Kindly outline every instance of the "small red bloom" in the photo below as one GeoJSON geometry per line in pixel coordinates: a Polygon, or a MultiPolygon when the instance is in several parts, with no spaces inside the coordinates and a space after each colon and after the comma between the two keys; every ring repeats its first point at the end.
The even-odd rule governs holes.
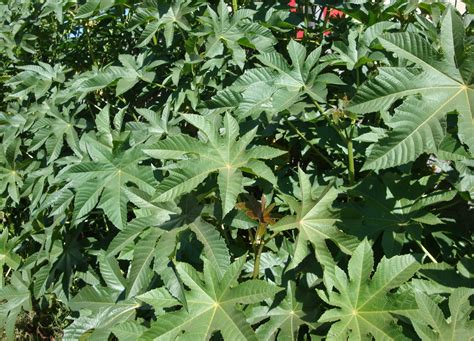
{"type": "Polygon", "coordinates": [[[329,16],[335,18],[333,17],[337,17],[341,18],[345,16],[345,15],[342,11],[334,9],[331,9],[330,12],[329,16]]]}
{"type": "Polygon", "coordinates": [[[296,9],[297,5],[296,0],[290,0],[288,4],[291,8],[290,7],[290,12],[296,12],[296,9]]]}
{"type": "Polygon", "coordinates": [[[296,31],[296,40],[300,40],[304,38],[304,33],[305,33],[303,29],[299,28],[297,28],[296,31]]]}
{"type": "Polygon", "coordinates": [[[345,16],[345,15],[342,11],[334,9],[328,9],[326,6],[323,10],[323,12],[322,17],[325,18],[328,14],[329,11],[329,18],[341,18],[345,16]]]}

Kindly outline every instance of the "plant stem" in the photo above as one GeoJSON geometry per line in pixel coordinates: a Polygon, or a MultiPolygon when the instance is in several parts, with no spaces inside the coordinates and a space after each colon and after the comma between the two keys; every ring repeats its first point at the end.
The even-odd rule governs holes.
{"type": "Polygon", "coordinates": [[[313,98],[313,103],[320,112],[322,116],[324,113],[324,111],[320,104],[315,100],[313,98]]]}
{"type": "Polygon", "coordinates": [[[351,137],[348,141],[347,145],[348,149],[348,164],[349,176],[349,180],[350,186],[353,186],[355,182],[355,170],[354,163],[353,148],[353,144],[352,139],[351,137]]]}
{"type": "Polygon", "coordinates": [[[305,30],[308,30],[309,26],[308,13],[308,1],[306,0],[304,3],[304,20],[305,30]]]}
{"type": "Polygon", "coordinates": [[[7,273],[6,271],[4,278],[6,278],[4,279],[8,278],[9,275],[12,269],[13,268],[8,267],[7,273]]]}
{"type": "Polygon", "coordinates": [[[350,186],[353,186],[355,182],[355,174],[354,159],[353,144],[354,126],[354,122],[351,123],[351,128],[349,134],[344,130],[346,133],[347,138],[348,158],[348,162],[349,180],[350,186]]]}
{"type": "Polygon", "coordinates": [[[437,261],[426,248],[422,245],[420,241],[416,241],[417,243],[423,251],[428,258],[430,258],[431,261],[435,263],[439,263],[437,261]]]}
{"type": "Polygon", "coordinates": [[[267,238],[264,242],[265,242],[265,244],[267,243],[281,233],[279,232],[275,232],[267,238]]]}
{"type": "Polygon", "coordinates": [[[291,121],[287,120],[288,125],[297,133],[297,135],[301,137],[317,155],[323,159],[327,164],[333,168],[335,168],[335,166],[333,162],[322,153],[307,139],[291,121]]]}
{"type": "Polygon", "coordinates": [[[238,0],[232,0],[232,6],[234,14],[236,11],[237,13],[238,7],[238,0]]]}
{"type": "Polygon", "coordinates": [[[255,259],[253,273],[252,275],[253,279],[257,279],[259,275],[260,263],[261,254],[263,250],[264,245],[264,241],[262,239],[255,255],[255,259]]]}
{"type": "MultiPolygon", "coordinates": [[[[95,56],[94,55],[90,37],[89,27],[84,23],[84,25],[83,25],[86,35],[87,44],[90,57],[93,65],[97,65],[96,62],[95,56]]],[[[87,23],[87,20],[86,21],[87,23]]]]}

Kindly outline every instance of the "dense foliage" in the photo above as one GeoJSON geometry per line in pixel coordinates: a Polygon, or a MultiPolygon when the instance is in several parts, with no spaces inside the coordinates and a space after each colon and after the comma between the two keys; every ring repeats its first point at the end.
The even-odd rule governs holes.
{"type": "Polygon", "coordinates": [[[431,1],[300,1],[291,11],[287,1],[117,0],[0,0],[0,265],[0,329],[7,339],[120,340],[223,339],[227,340],[376,339],[468,340],[474,333],[471,305],[473,268],[472,229],[474,221],[474,58],[472,1],[465,1],[465,14],[444,3],[431,1]]]}

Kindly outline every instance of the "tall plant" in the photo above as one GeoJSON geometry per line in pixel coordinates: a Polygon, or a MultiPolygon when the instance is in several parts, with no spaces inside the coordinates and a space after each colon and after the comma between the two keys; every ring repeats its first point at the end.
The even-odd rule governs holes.
{"type": "Polygon", "coordinates": [[[124,0],[4,0],[0,2],[0,265],[0,337],[10,339],[118,340],[209,339],[287,340],[292,339],[468,339],[473,333],[471,297],[474,177],[473,78],[474,56],[470,2],[462,15],[446,3],[427,1],[295,1],[289,6],[281,1],[124,0]]]}

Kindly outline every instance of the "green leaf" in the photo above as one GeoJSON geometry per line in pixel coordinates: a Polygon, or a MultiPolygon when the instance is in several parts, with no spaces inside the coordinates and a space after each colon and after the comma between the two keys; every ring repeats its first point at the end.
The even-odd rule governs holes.
{"type": "Polygon", "coordinates": [[[6,84],[12,88],[12,92],[8,97],[22,99],[30,93],[34,93],[36,100],[47,94],[48,91],[54,82],[64,82],[64,67],[58,63],[52,66],[43,62],[38,62],[39,65],[27,65],[19,66],[18,68],[23,71],[10,78],[6,84]]]}
{"type": "Polygon", "coordinates": [[[105,252],[101,252],[98,257],[100,269],[101,274],[104,280],[108,287],[118,291],[124,291],[126,283],[121,270],[118,263],[116,259],[112,257],[107,257],[105,252]]]}
{"type": "Polygon", "coordinates": [[[314,298],[307,295],[303,296],[299,291],[297,295],[296,283],[290,281],[287,286],[286,295],[276,307],[276,302],[269,307],[265,306],[257,306],[253,308],[250,314],[250,318],[252,322],[257,321],[264,320],[269,317],[269,320],[258,327],[256,333],[258,338],[267,340],[272,339],[278,335],[278,338],[282,340],[297,340],[300,327],[306,325],[315,328],[317,324],[312,322],[314,307],[311,303],[314,298]],[[307,308],[311,305],[311,311],[307,308]]]}
{"type": "MultiPolygon", "coordinates": [[[[69,302],[69,306],[71,310],[79,311],[82,309],[87,309],[96,312],[104,308],[108,307],[112,307],[116,306],[116,303],[121,292],[109,287],[93,286],[88,285],[81,289],[69,302]]],[[[131,301],[121,301],[119,305],[136,306],[135,302],[131,301]]]]}
{"type": "MultiPolygon", "coordinates": [[[[223,209],[224,216],[234,207],[238,193],[242,193],[244,178],[239,169],[249,168],[249,164],[260,158],[268,159],[281,155],[285,152],[269,147],[264,148],[269,153],[263,158],[261,154],[263,150],[258,151],[259,146],[247,148],[256,132],[254,129],[238,139],[239,131],[239,126],[237,122],[230,114],[226,114],[221,126],[225,131],[223,135],[219,134],[219,128],[212,126],[216,123],[210,119],[196,115],[182,115],[188,122],[200,129],[206,138],[206,142],[190,138],[182,135],[172,136],[144,150],[145,153],[155,158],[162,158],[185,159],[175,163],[180,169],[170,171],[170,175],[158,186],[155,196],[156,201],[168,201],[192,190],[213,172],[219,172],[218,183],[223,209]],[[190,157],[194,157],[197,159],[186,160],[190,157]]],[[[268,179],[269,175],[266,168],[264,177],[268,179]]]]}
{"type": "Polygon", "coordinates": [[[337,197],[338,191],[330,185],[322,192],[319,198],[315,199],[312,196],[309,176],[299,169],[299,179],[301,195],[301,202],[296,209],[296,215],[286,216],[270,228],[275,232],[279,232],[294,228],[298,230],[298,235],[293,256],[292,263],[293,267],[299,264],[309,253],[308,241],[314,246],[317,260],[324,266],[331,267],[334,263],[332,256],[325,242],[328,239],[334,242],[344,253],[351,254],[358,244],[357,239],[345,234],[336,227],[336,223],[338,220],[332,207],[332,203],[337,197]]]}
{"type": "Polygon", "coordinates": [[[145,233],[140,240],[135,246],[131,266],[127,280],[127,298],[133,297],[144,290],[148,286],[153,274],[150,264],[155,254],[155,248],[156,242],[162,231],[157,229],[153,229],[148,232],[150,233],[145,233]]]}
{"type": "Polygon", "coordinates": [[[446,320],[443,311],[438,307],[437,303],[422,292],[416,291],[415,296],[419,310],[407,314],[411,321],[417,333],[422,339],[439,340],[444,340],[469,339],[472,335],[474,328],[474,324],[470,317],[470,313],[472,312],[472,308],[469,303],[469,299],[474,293],[473,289],[463,288],[457,288],[450,294],[449,303],[450,318],[446,320]]]}
{"type": "Polygon", "coordinates": [[[436,205],[440,203],[452,201],[456,195],[456,191],[435,190],[439,179],[436,175],[429,176],[419,179],[414,179],[410,176],[402,176],[392,173],[386,173],[382,176],[369,176],[347,192],[354,200],[345,204],[341,214],[344,230],[360,238],[369,237],[375,240],[382,234],[384,241],[383,248],[385,256],[392,256],[399,253],[404,242],[408,241],[407,237],[416,238],[423,226],[420,224],[445,224],[438,216],[442,217],[443,212],[437,210],[436,205]]]}
{"type": "Polygon", "coordinates": [[[224,169],[220,169],[218,175],[217,182],[220,190],[220,194],[223,208],[224,215],[233,209],[238,197],[239,193],[243,192],[243,177],[242,172],[238,169],[227,167],[224,169]]]}
{"type": "Polygon", "coordinates": [[[322,51],[319,47],[308,55],[305,47],[292,39],[287,47],[292,64],[288,64],[283,55],[275,51],[263,53],[256,57],[265,67],[249,69],[233,83],[231,87],[217,94],[213,99],[212,104],[217,107],[232,109],[236,107],[236,114],[242,119],[249,116],[256,118],[263,112],[267,112],[269,118],[287,109],[291,111],[294,104],[302,101],[306,95],[312,101],[325,102],[327,93],[326,84],[335,81],[340,83],[339,77],[332,74],[320,74],[323,67],[316,64],[322,51]]]}
{"type": "Polygon", "coordinates": [[[76,15],[76,18],[85,18],[91,16],[96,9],[99,5],[100,4],[100,0],[88,0],[85,4],[80,7],[76,15]]]}
{"type": "Polygon", "coordinates": [[[7,338],[13,340],[14,336],[15,328],[17,317],[23,309],[27,311],[32,309],[31,295],[30,292],[25,284],[21,279],[14,275],[12,279],[12,284],[6,286],[0,289],[0,300],[3,302],[0,306],[0,327],[5,330],[7,338]]]}
{"type": "Polygon", "coordinates": [[[211,264],[205,259],[204,266],[204,273],[200,274],[189,265],[185,263],[179,263],[177,267],[179,273],[184,282],[190,289],[186,294],[188,305],[188,311],[182,309],[178,311],[159,316],[148,331],[141,336],[142,340],[150,340],[158,338],[174,338],[178,335],[182,334],[205,339],[211,336],[213,332],[219,330],[225,339],[252,339],[256,340],[256,336],[240,310],[236,308],[236,303],[254,303],[274,295],[280,288],[260,280],[247,281],[239,285],[234,280],[239,276],[246,257],[242,257],[231,265],[224,274],[222,280],[218,280],[218,275],[211,264]]]}
{"type": "Polygon", "coordinates": [[[157,253],[156,251],[154,262],[154,271],[159,274],[165,286],[172,296],[175,297],[187,310],[187,304],[184,285],[182,280],[177,273],[174,260],[176,256],[177,246],[177,236],[182,229],[176,228],[164,233],[159,240],[156,246],[157,253]]]}
{"type": "Polygon", "coordinates": [[[196,221],[188,225],[190,228],[196,235],[198,239],[204,246],[204,250],[206,257],[214,267],[215,270],[219,277],[222,277],[230,265],[230,258],[228,250],[224,240],[214,226],[211,225],[203,220],[199,218],[196,221]]]}
{"type": "Polygon", "coordinates": [[[128,321],[119,324],[111,328],[112,333],[117,337],[119,341],[138,341],[140,336],[146,329],[146,327],[142,325],[135,321],[128,321]]]}
{"type": "Polygon", "coordinates": [[[162,308],[167,308],[178,305],[180,303],[176,299],[171,296],[169,292],[164,288],[163,287],[159,288],[153,289],[143,294],[136,296],[137,299],[146,303],[150,305],[157,311],[162,308]]]}
{"type": "Polygon", "coordinates": [[[96,338],[97,339],[107,339],[114,327],[119,324],[133,318],[135,311],[139,304],[124,306],[119,305],[110,307],[103,308],[91,316],[82,316],[78,318],[64,330],[63,340],[73,341],[79,339],[88,333],[87,337],[90,339],[96,338]]]}
{"type": "MultiPolygon", "coordinates": [[[[348,265],[349,279],[343,270],[335,266],[335,280],[334,285],[337,290],[319,291],[320,297],[330,305],[337,307],[327,311],[320,317],[319,322],[334,322],[328,333],[328,339],[334,340],[350,338],[363,339],[369,334],[376,339],[404,339],[401,329],[394,322],[393,313],[405,313],[418,309],[410,293],[397,294],[389,293],[392,289],[396,288],[411,278],[420,266],[411,255],[399,256],[388,259],[384,257],[378,265],[375,273],[371,276],[374,262],[372,249],[368,242],[364,239],[353,253],[348,265]]],[[[325,277],[329,271],[325,270],[325,277]]]]}
{"type": "Polygon", "coordinates": [[[90,137],[87,142],[88,151],[95,160],[91,162],[82,162],[71,167],[61,176],[69,181],[70,186],[77,189],[74,204],[74,219],[76,223],[83,221],[91,210],[98,204],[113,224],[120,229],[124,229],[127,221],[127,204],[129,200],[125,192],[128,187],[128,183],[134,183],[138,188],[150,192],[154,190],[155,179],[150,168],[138,165],[143,156],[137,149],[130,149],[124,152],[111,150],[90,137]]]}
{"type": "Polygon", "coordinates": [[[455,52],[452,42],[455,34],[459,35],[459,29],[451,30],[453,21],[460,20],[448,12],[443,19],[442,36],[445,59],[438,61],[438,55],[431,45],[419,35],[411,32],[386,34],[378,39],[387,50],[396,53],[399,57],[407,59],[421,69],[392,67],[380,69],[380,74],[360,89],[348,109],[354,112],[363,113],[387,109],[396,100],[409,96],[396,110],[394,116],[387,124],[394,129],[386,137],[379,140],[372,150],[363,168],[378,170],[403,164],[414,160],[424,152],[436,153],[439,145],[445,136],[444,117],[454,109],[459,113],[458,120],[459,137],[470,149],[474,149],[474,128],[472,122],[474,102],[474,90],[471,84],[472,79],[463,79],[453,60],[455,52]]]}
{"type": "MultiPolygon", "coordinates": [[[[6,264],[11,268],[16,269],[20,264],[21,258],[13,251],[16,246],[17,241],[16,238],[9,238],[8,233],[8,229],[4,228],[0,236],[0,263],[2,266],[6,264]]],[[[0,284],[0,288],[3,287],[3,275],[0,284]]]]}

